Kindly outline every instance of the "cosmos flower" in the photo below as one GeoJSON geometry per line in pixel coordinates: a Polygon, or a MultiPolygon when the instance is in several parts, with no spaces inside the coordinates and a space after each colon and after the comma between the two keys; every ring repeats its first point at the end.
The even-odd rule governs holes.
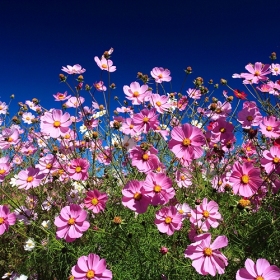
{"type": "Polygon", "coordinates": [[[4,205],[0,205],[0,235],[1,235],[6,231],[8,231],[10,225],[14,225],[16,222],[16,214],[14,213],[10,213],[8,206],[4,205]]]}
{"type": "Polygon", "coordinates": [[[82,69],[81,65],[77,64],[73,66],[67,65],[67,67],[65,67],[63,66],[61,70],[67,73],[68,74],[81,74],[85,72],[87,70],[83,68],[82,69]]]}

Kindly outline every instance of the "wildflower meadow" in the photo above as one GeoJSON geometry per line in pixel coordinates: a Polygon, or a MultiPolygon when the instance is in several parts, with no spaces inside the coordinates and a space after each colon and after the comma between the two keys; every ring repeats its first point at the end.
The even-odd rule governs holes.
{"type": "Polygon", "coordinates": [[[254,280],[280,280],[280,111],[280,66],[277,62],[276,53],[270,55],[266,63],[258,62],[246,65],[243,72],[233,74],[234,83],[240,81],[240,88],[231,87],[232,81],[222,79],[216,82],[193,76],[191,67],[187,67],[182,73],[182,85],[172,85],[172,70],[160,66],[149,69],[147,73],[135,72],[135,80],[121,87],[126,100],[117,96],[114,74],[118,66],[113,64],[113,48],[92,60],[92,67],[99,67],[102,79],[87,77],[86,70],[80,64],[63,66],[58,74],[59,82],[65,85],[65,91],[49,94],[55,107],[46,109],[37,98],[17,101],[17,95],[0,102],[1,127],[0,132],[0,277],[10,279],[132,280],[221,279],[254,280]]]}

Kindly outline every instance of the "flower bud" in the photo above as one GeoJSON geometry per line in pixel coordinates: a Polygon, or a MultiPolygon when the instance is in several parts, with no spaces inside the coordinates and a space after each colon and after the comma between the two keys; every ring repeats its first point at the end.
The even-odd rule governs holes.
{"type": "Polygon", "coordinates": [[[64,74],[59,74],[59,77],[60,81],[65,82],[66,80],[66,78],[64,74]]]}
{"type": "Polygon", "coordinates": [[[111,89],[115,89],[116,87],[115,83],[112,83],[110,86],[111,89]]]}
{"type": "Polygon", "coordinates": [[[14,99],[15,95],[13,93],[10,97],[10,99],[14,99]]]}
{"type": "Polygon", "coordinates": [[[197,86],[201,86],[203,83],[203,78],[201,77],[197,77],[194,82],[195,85],[197,86]]]}
{"type": "Polygon", "coordinates": [[[192,72],[192,68],[190,66],[185,69],[187,70],[183,70],[188,74],[191,74],[192,72]]]}
{"type": "Polygon", "coordinates": [[[276,60],[277,59],[276,54],[276,52],[272,52],[270,56],[268,57],[272,60],[276,60]]]}
{"type": "Polygon", "coordinates": [[[221,79],[220,82],[222,85],[227,85],[227,80],[223,79],[221,79]]]}
{"type": "Polygon", "coordinates": [[[35,105],[38,105],[39,104],[39,100],[37,98],[33,98],[32,101],[35,105]]]}
{"type": "Polygon", "coordinates": [[[77,79],[79,82],[83,82],[84,78],[82,75],[79,75],[77,79]]]}

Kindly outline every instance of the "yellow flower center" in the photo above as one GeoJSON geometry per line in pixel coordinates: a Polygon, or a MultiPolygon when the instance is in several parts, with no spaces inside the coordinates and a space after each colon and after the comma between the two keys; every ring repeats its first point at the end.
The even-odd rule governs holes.
{"type": "Polygon", "coordinates": [[[138,97],[140,95],[138,91],[134,91],[136,92],[133,92],[133,97],[138,97]]]}
{"type": "Polygon", "coordinates": [[[172,222],[172,218],[168,216],[168,217],[165,218],[165,222],[166,224],[170,224],[172,222]]]}
{"type": "Polygon", "coordinates": [[[0,171],[0,175],[1,175],[5,174],[6,170],[2,169],[0,171]]]}
{"type": "Polygon", "coordinates": [[[184,147],[185,145],[186,147],[190,145],[191,144],[191,140],[189,138],[185,138],[182,143],[184,147]]]}
{"type": "Polygon", "coordinates": [[[210,248],[205,248],[203,251],[204,255],[207,256],[211,256],[212,254],[212,249],[210,248]]]}
{"type": "Polygon", "coordinates": [[[74,225],[75,223],[75,219],[74,218],[70,218],[68,221],[69,226],[70,225],[74,225]]]}
{"type": "Polygon", "coordinates": [[[13,142],[13,138],[11,137],[9,137],[7,141],[9,142],[13,142]]]}
{"type": "Polygon", "coordinates": [[[207,210],[204,210],[202,214],[204,218],[208,218],[210,214],[209,213],[207,210]]]}
{"type": "Polygon", "coordinates": [[[59,94],[58,97],[58,99],[64,99],[64,95],[63,94],[59,94]]]}
{"type": "Polygon", "coordinates": [[[250,205],[251,204],[250,200],[246,199],[240,199],[238,203],[242,208],[244,208],[250,205]]]}
{"type": "Polygon", "coordinates": [[[159,193],[161,190],[161,186],[157,185],[155,185],[154,188],[154,192],[159,193]]]}
{"type": "Polygon", "coordinates": [[[92,270],[90,270],[86,273],[86,277],[89,279],[90,279],[94,278],[95,274],[96,273],[92,270]]]}
{"type": "Polygon", "coordinates": [[[145,162],[146,161],[149,159],[149,155],[147,154],[143,154],[142,158],[145,162]]]}
{"type": "Polygon", "coordinates": [[[107,64],[102,64],[101,66],[103,69],[107,69],[107,64]]]}
{"type": "Polygon", "coordinates": [[[79,173],[81,172],[82,168],[79,166],[78,165],[75,169],[76,172],[79,173]]]}
{"type": "Polygon", "coordinates": [[[220,131],[222,133],[226,132],[226,129],[225,128],[221,128],[220,131]]]}
{"type": "Polygon", "coordinates": [[[132,129],[133,129],[134,125],[130,124],[129,128],[132,129]]]}
{"type": "Polygon", "coordinates": [[[134,194],[134,198],[137,202],[138,201],[142,198],[142,194],[137,192],[134,194]]]}
{"type": "Polygon", "coordinates": [[[272,131],[272,127],[271,126],[267,126],[266,129],[268,131],[272,131]]]}
{"type": "Polygon", "coordinates": [[[53,124],[53,126],[57,128],[58,126],[59,128],[61,124],[60,121],[55,121],[53,124]]]}
{"type": "Polygon", "coordinates": [[[260,72],[259,71],[255,71],[254,75],[256,76],[260,76],[260,72]]]}
{"type": "Polygon", "coordinates": [[[249,176],[247,175],[243,175],[241,178],[242,183],[244,184],[248,184],[249,180],[249,176]]]}
{"type": "Polygon", "coordinates": [[[98,203],[99,202],[97,198],[93,198],[91,201],[92,205],[96,206],[98,203]]]}
{"type": "Polygon", "coordinates": [[[0,217],[0,225],[4,223],[4,218],[2,217],[0,217]]]}
{"type": "Polygon", "coordinates": [[[177,211],[181,214],[182,214],[185,212],[181,209],[177,211]]]}
{"type": "Polygon", "coordinates": [[[46,165],[47,170],[48,169],[51,169],[52,167],[52,163],[51,165],[50,163],[46,165]]]}
{"type": "Polygon", "coordinates": [[[32,182],[34,180],[33,176],[28,176],[26,180],[28,182],[32,182]]]}
{"type": "Polygon", "coordinates": [[[144,117],[143,120],[144,123],[148,123],[149,122],[149,118],[148,117],[144,117]]]}
{"type": "Polygon", "coordinates": [[[279,161],[280,159],[278,157],[274,157],[273,162],[274,163],[276,164],[280,162],[279,161]]]}
{"type": "Polygon", "coordinates": [[[163,78],[162,74],[159,74],[158,77],[159,79],[163,78]]]}
{"type": "Polygon", "coordinates": [[[161,102],[159,100],[158,102],[157,100],[156,105],[160,107],[161,106],[161,102]]]}
{"type": "Polygon", "coordinates": [[[181,181],[185,181],[186,179],[187,178],[183,175],[181,175],[180,178],[181,181]]]}
{"type": "Polygon", "coordinates": [[[258,276],[254,279],[257,280],[265,280],[262,276],[258,276]]]}
{"type": "Polygon", "coordinates": [[[253,119],[253,117],[251,116],[247,116],[247,118],[245,118],[249,121],[252,121],[253,119]]]}

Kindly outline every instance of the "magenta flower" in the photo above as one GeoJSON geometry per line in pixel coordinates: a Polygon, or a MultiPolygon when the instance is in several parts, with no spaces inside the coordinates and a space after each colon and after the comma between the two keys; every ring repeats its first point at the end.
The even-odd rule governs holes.
{"type": "Polygon", "coordinates": [[[64,113],[61,110],[55,109],[50,112],[45,112],[45,113],[41,118],[41,133],[45,133],[51,137],[56,138],[68,132],[69,128],[69,126],[73,123],[70,119],[70,114],[66,112],[66,113],[62,114],[64,113]]]}
{"type": "Polygon", "coordinates": [[[143,186],[143,182],[132,180],[127,183],[122,190],[123,197],[122,198],[122,204],[126,207],[134,211],[139,214],[146,212],[151,200],[151,198],[147,196],[147,195],[146,191],[143,186]]]}
{"type": "Polygon", "coordinates": [[[4,205],[0,205],[0,235],[1,235],[6,231],[8,231],[10,225],[14,225],[16,222],[16,214],[14,213],[10,213],[8,206],[4,205]]]}
{"type": "Polygon", "coordinates": [[[106,260],[104,259],[100,259],[99,255],[93,254],[92,253],[87,256],[83,256],[79,258],[76,265],[72,267],[72,268],[71,272],[74,277],[75,280],[86,280],[90,279],[95,280],[111,280],[112,278],[112,273],[110,270],[106,269],[106,260]]]}
{"type": "Polygon", "coordinates": [[[165,207],[160,210],[159,209],[156,213],[155,223],[159,231],[168,235],[173,235],[175,230],[180,230],[182,226],[182,216],[174,206],[169,206],[171,207],[165,207]]]}
{"type": "Polygon", "coordinates": [[[16,185],[17,185],[19,189],[23,189],[27,190],[31,188],[34,188],[39,186],[42,180],[45,176],[43,173],[40,173],[40,169],[38,168],[34,168],[30,167],[25,170],[20,171],[18,174],[18,178],[16,181],[16,185]]]}
{"type": "Polygon", "coordinates": [[[280,147],[274,146],[272,146],[269,151],[267,150],[263,151],[263,157],[261,160],[261,164],[265,169],[265,170],[268,174],[274,170],[276,169],[279,170],[280,166],[280,147]]]}
{"type": "Polygon", "coordinates": [[[270,66],[269,64],[265,64],[265,65],[260,62],[256,62],[255,65],[251,64],[246,65],[245,68],[249,73],[242,73],[241,72],[240,77],[246,79],[242,82],[245,84],[258,84],[260,80],[261,81],[265,81],[269,78],[265,76],[271,73],[270,66]]]}
{"type": "Polygon", "coordinates": [[[88,190],[87,195],[84,201],[85,207],[86,207],[94,213],[99,213],[100,211],[104,211],[106,202],[107,202],[108,198],[107,194],[99,192],[97,189],[92,190],[94,191],[89,191],[88,190]]]}
{"type": "Polygon", "coordinates": [[[154,173],[150,172],[147,176],[143,184],[145,190],[147,194],[151,199],[151,204],[154,205],[163,205],[165,204],[171,199],[175,196],[175,191],[173,187],[172,186],[172,180],[162,173],[154,173]]]}
{"type": "Polygon", "coordinates": [[[69,177],[75,180],[86,180],[88,177],[88,170],[90,166],[90,165],[87,159],[79,158],[71,160],[70,164],[67,170],[69,177]]]}
{"type": "Polygon", "coordinates": [[[113,72],[116,71],[116,66],[113,66],[113,62],[112,61],[108,59],[108,60],[103,56],[102,55],[101,60],[96,56],[95,55],[94,59],[98,66],[101,70],[105,70],[109,72],[113,72]]]}
{"type": "Polygon", "coordinates": [[[270,117],[264,117],[262,122],[260,124],[260,130],[264,136],[271,138],[278,138],[280,135],[280,131],[279,126],[280,128],[280,122],[277,118],[273,116],[268,116],[270,117]]]}
{"type": "Polygon", "coordinates": [[[254,167],[252,163],[248,162],[243,163],[242,165],[238,162],[237,162],[233,165],[233,169],[232,173],[229,178],[229,182],[232,184],[233,192],[240,195],[245,197],[249,197],[256,193],[256,192],[261,185],[263,181],[260,176],[260,171],[259,169],[254,167]]]}
{"type": "Polygon", "coordinates": [[[236,276],[236,280],[279,280],[280,278],[280,270],[277,266],[273,265],[269,265],[271,264],[265,259],[258,259],[255,264],[251,259],[247,258],[245,262],[245,268],[242,268],[237,271],[236,276]]]}
{"type": "Polygon", "coordinates": [[[165,81],[167,82],[171,81],[170,71],[161,67],[154,67],[151,72],[150,71],[152,77],[154,78],[156,83],[161,83],[165,81]]]}
{"type": "Polygon", "coordinates": [[[178,158],[182,158],[186,160],[196,159],[202,156],[203,152],[202,146],[205,144],[205,139],[201,130],[198,128],[189,124],[185,124],[180,127],[175,127],[171,132],[171,139],[168,144],[170,149],[178,158]]]}
{"type": "Polygon", "coordinates": [[[82,69],[81,65],[77,64],[73,66],[67,65],[67,67],[65,67],[63,66],[61,70],[67,73],[68,74],[81,74],[85,72],[87,70],[83,68],[82,69]]]}
{"type": "Polygon", "coordinates": [[[189,245],[188,246],[184,254],[186,258],[190,258],[192,261],[192,265],[200,275],[208,275],[215,276],[217,272],[219,274],[223,274],[225,268],[228,264],[227,259],[218,249],[224,247],[228,245],[228,240],[226,236],[218,236],[211,245],[211,234],[207,233],[193,237],[196,242],[189,245]]]}
{"type": "Polygon", "coordinates": [[[55,218],[55,220],[54,224],[58,227],[57,230],[56,235],[58,239],[62,238],[66,240],[66,242],[72,242],[81,237],[85,231],[89,228],[90,225],[88,221],[86,221],[87,216],[87,212],[84,210],[78,205],[72,204],[61,209],[60,215],[55,218]]]}
{"type": "Polygon", "coordinates": [[[146,134],[147,134],[149,130],[151,130],[156,129],[159,124],[158,117],[159,116],[155,108],[154,108],[150,110],[146,109],[141,110],[141,112],[134,115],[133,116],[132,120],[132,124],[137,132],[142,132],[146,134]]]}
{"type": "Polygon", "coordinates": [[[219,207],[217,203],[214,201],[210,201],[208,204],[208,199],[204,198],[201,204],[196,207],[196,209],[192,210],[191,209],[191,213],[190,222],[198,226],[204,231],[209,231],[210,227],[217,228],[219,224],[218,220],[221,220],[221,215],[218,211],[219,207]]]}

